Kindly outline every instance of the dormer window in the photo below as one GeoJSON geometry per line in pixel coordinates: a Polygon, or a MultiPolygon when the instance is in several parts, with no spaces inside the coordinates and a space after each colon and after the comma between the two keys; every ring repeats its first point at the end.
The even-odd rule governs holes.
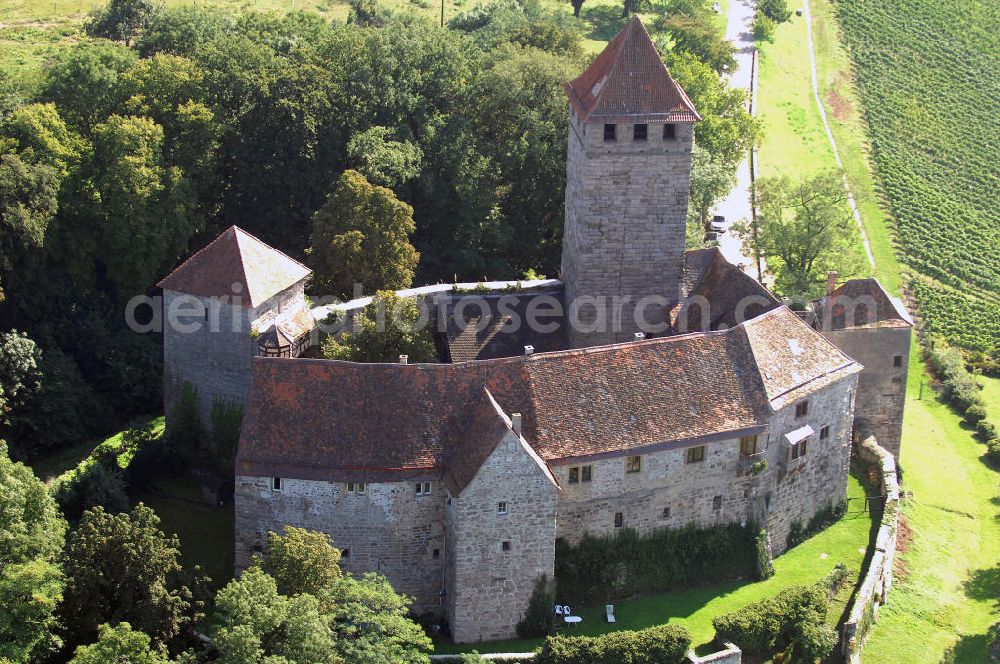
{"type": "Polygon", "coordinates": [[[663,127],[663,140],[676,140],[676,126],[673,124],[665,124],[663,127]]]}
{"type": "Polygon", "coordinates": [[[604,124],[604,141],[609,142],[616,141],[616,124],[604,124]]]}
{"type": "Polygon", "coordinates": [[[647,130],[648,128],[646,124],[635,124],[633,128],[633,141],[647,141],[647,130]]]}

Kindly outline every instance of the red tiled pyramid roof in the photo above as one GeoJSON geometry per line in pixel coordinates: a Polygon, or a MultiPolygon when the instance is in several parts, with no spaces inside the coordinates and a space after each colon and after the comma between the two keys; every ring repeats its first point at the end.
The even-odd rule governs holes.
{"type": "Polygon", "coordinates": [[[309,268],[236,226],[232,226],[203,248],[195,253],[157,284],[160,288],[205,297],[239,296],[244,307],[253,308],[311,274],[309,268]]]}
{"type": "Polygon", "coordinates": [[[688,97],[668,72],[647,31],[638,17],[634,16],[594,61],[588,69],[576,79],[564,85],[571,104],[584,122],[694,122],[701,119],[688,97]]]}

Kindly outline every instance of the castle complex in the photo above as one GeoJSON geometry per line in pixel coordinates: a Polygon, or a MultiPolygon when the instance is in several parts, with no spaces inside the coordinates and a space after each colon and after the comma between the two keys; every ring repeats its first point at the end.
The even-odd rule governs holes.
{"type": "MultiPolygon", "coordinates": [[[[401,291],[426,305],[441,362],[365,364],[300,357],[329,307],[310,310],[303,295],[309,269],[234,226],[161,281],[167,312],[186,312],[192,329],[165,331],[165,395],[169,414],[187,383],[197,390],[203,415],[221,400],[245,405],[236,469],[236,565],[241,568],[265,548],[267,532],[294,525],[328,533],[348,572],[378,571],[414,600],[414,612],[435,614],[448,623],[455,642],[511,638],[539,576],[553,577],[557,539],[576,542],[585,534],[610,535],[623,527],[642,533],[689,524],[757,523],[768,529],[774,554],[782,553],[790,528],[846,496],[852,436],[858,427],[875,432],[882,446],[898,455],[911,323],[902,307],[873,280],[834,283],[809,312],[794,312],[714,249],[684,251],[695,108],[669,74],[640,21],[634,17],[584,74],[566,85],[570,114],[562,279],[485,285],[487,292],[473,294],[449,285],[401,291]]],[[[333,307],[350,315],[368,299],[333,307]]]]}

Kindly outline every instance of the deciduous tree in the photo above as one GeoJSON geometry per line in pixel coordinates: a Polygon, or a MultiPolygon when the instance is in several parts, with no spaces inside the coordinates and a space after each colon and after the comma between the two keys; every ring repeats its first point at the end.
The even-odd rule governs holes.
{"type": "Polygon", "coordinates": [[[5,442],[0,441],[0,660],[15,662],[36,661],[59,642],[53,634],[56,626],[55,609],[62,597],[63,576],[56,561],[63,546],[66,524],[44,484],[36,478],[28,467],[10,460],[5,442]]]}
{"type": "Polygon", "coordinates": [[[110,0],[107,6],[94,12],[91,16],[85,27],[88,34],[124,42],[128,47],[139,32],[148,25],[155,11],[156,7],[151,0],[110,0]]]}
{"type": "Polygon", "coordinates": [[[132,664],[168,664],[169,660],[162,651],[153,647],[149,636],[139,631],[135,631],[128,622],[122,622],[112,627],[104,623],[99,628],[97,641],[91,645],[78,646],[69,664],[109,664],[113,663],[132,664]]]}
{"type": "Polygon", "coordinates": [[[419,255],[408,240],[415,227],[412,208],[396,198],[390,189],[370,184],[359,172],[348,170],[343,173],[326,202],[315,215],[310,246],[307,251],[308,263],[314,271],[312,286],[314,293],[350,296],[354,284],[360,284],[366,294],[385,289],[396,290],[411,286],[419,255]]]}
{"type": "Polygon", "coordinates": [[[705,150],[695,145],[692,151],[692,161],[689,216],[695,218],[703,235],[710,230],[710,214],[712,209],[732,188],[736,183],[735,173],[732,167],[715,159],[705,150]]]}
{"type": "Polygon", "coordinates": [[[263,563],[263,568],[276,582],[278,591],[282,594],[290,596],[302,593],[317,595],[325,589],[331,588],[341,576],[339,564],[341,556],[340,551],[331,545],[328,536],[320,532],[310,531],[292,526],[287,526],[283,535],[272,531],[268,535],[268,554],[263,563]]]}
{"type": "Polygon", "coordinates": [[[420,309],[413,299],[400,297],[389,291],[380,291],[374,297],[371,303],[355,316],[349,329],[337,336],[330,336],[322,344],[323,355],[328,359],[336,359],[360,362],[396,362],[401,354],[407,355],[412,362],[436,362],[436,354],[432,338],[426,327],[426,316],[422,318],[420,309]]]}

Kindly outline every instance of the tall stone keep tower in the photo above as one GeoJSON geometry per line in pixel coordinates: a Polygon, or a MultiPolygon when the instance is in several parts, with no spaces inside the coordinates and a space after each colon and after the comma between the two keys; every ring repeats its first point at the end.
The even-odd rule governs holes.
{"type": "Polygon", "coordinates": [[[569,125],[562,274],[566,289],[570,342],[575,348],[632,340],[639,330],[651,335],[664,331],[670,308],[679,301],[683,271],[694,123],[701,118],[680,86],[672,79],[641,21],[635,16],[581,76],[565,85],[569,100],[569,125]],[[640,327],[637,318],[649,324],[640,327]]]}

